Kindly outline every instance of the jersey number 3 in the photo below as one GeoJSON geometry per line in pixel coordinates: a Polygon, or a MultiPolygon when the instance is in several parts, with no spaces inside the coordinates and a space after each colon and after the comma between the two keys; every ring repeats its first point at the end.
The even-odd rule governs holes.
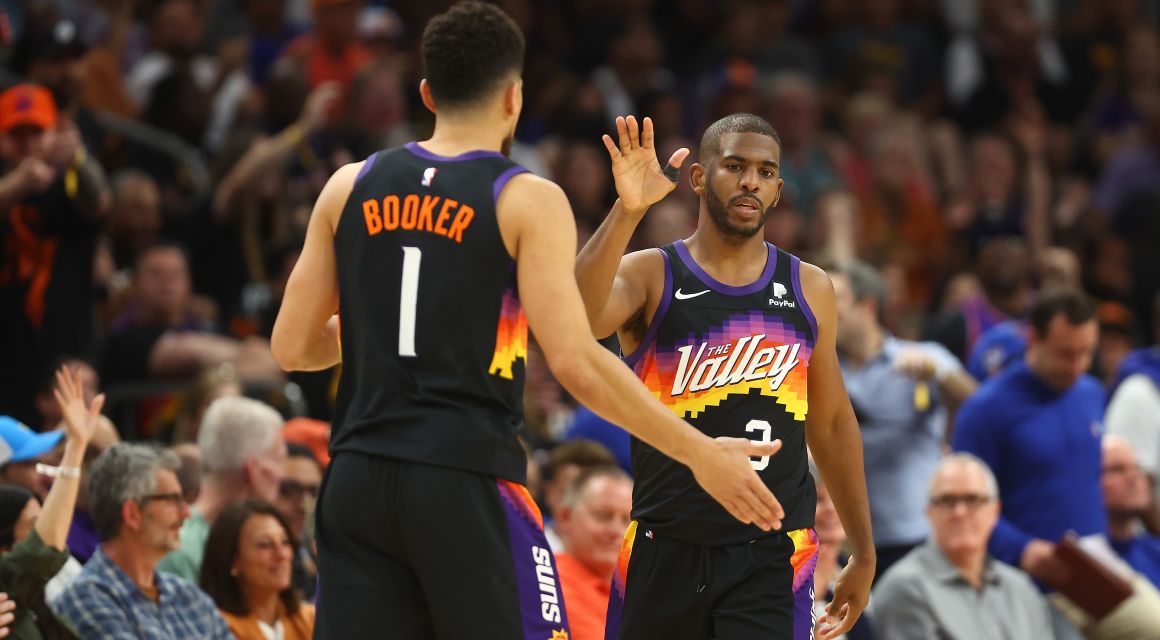
{"type": "MultiPolygon", "coordinates": [[[[765,444],[771,442],[771,424],[765,420],[753,419],[746,424],[746,432],[760,432],[760,437],[759,442],[765,444]]],[[[751,458],[750,461],[753,468],[758,471],[766,469],[770,460],[770,456],[762,456],[756,459],[751,458]]]]}
{"type": "Polygon", "coordinates": [[[403,260],[400,292],[398,352],[400,356],[411,357],[416,357],[415,337],[416,325],[416,314],[419,280],[420,266],[422,254],[418,247],[402,247],[404,254],[403,260]]]}

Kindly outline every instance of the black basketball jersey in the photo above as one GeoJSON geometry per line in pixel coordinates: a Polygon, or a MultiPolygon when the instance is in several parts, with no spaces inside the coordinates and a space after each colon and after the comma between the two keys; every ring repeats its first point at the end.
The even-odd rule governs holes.
{"type": "MultiPolygon", "coordinates": [[[[815,488],[808,469],[805,436],[807,405],[807,369],[817,333],[816,321],[800,289],[799,259],[769,244],[766,267],[756,282],[740,287],[725,285],[712,278],[693,260],[682,240],[661,249],[665,265],[665,281],[662,299],[639,347],[625,359],[644,383],[671,410],[710,437],[731,436],[766,442],[781,439],[782,450],[770,457],[750,461],[785,509],[783,531],[812,527],[816,501],[815,488]]],[[[723,545],[744,542],[766,535],[756,526],[739,523],[698,485],[689,469],[634,437],[630,448],[634,473],[633,518],[668,537],[705,545],[723,545]]]]}
{"type": "Polygon", "coordinates": [[[515,264],[504,246],[497,221],[496,202],[509,179],[526,170],[497,152],[475,151],[453,157],[438,156],[413,143],[381,152],[369,157],[356,180],[336,230],[335,245],[340,296],[339,309],[343,371],[338,391],[331,448],[335,453],[346,450],[467,470],[520,482],[525,481],[526,457],[515,435],[522,421],[522,396],[527,329],[515,282],[515,264]]]}

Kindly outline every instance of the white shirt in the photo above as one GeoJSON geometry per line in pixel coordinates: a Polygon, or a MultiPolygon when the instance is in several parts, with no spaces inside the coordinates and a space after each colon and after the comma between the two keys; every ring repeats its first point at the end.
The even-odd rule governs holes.
{"type": "Polygon", "coordinates": [[[260,629],[267,640],[284,640],[285,634],[284,627],[280,618],[272,626],[260,620],[257,621],[260,629]]]}
{"type": "Polygon", "coordinates": [[[1156,496],[1160,496],[1160,390],[1146,374],[1136,374],[1128,377],[1120,384],[1107,408],[1105,415],[1105,426],[1107,433],[1121,437],[1128,441],[1136,453],[1140,467],[1152,477],[1158,492],[1156,496]]]}

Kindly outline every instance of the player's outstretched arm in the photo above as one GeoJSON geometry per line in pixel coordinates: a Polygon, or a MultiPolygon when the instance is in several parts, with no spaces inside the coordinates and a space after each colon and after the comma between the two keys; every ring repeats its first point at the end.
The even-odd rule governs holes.
{"type": "Polygon", "coordinates": [[[271,348],[278,365],[285,370],[323,370],[335,365],[341,360],[336,314],[338,310],[338,285],[334,237],[339,218],[363,163],[359,162],[343,166],[329,180],[316,203],[309,222],[304,247],[291,273],[271,337],[271,348]]]}
{"type": "Polygon", "coordinates": [[[834,289],[828,275],[817,267],[802,262],[800,274],[805,296],[817,319],[818,333],[816,346],[811,356],[808,369],[809,411],[807,417],[807,443],[832,498],[852,547],[853,556],[836,581],[834,599],[827,609],[827,619],[822,623],[820,640],[835,638],[849,630],[867,605],[876,564],[864,471],[862,444],[859,427],[844,384],[836,352],[836,310],[834,289]]]}
{"type": "Polygon", "coordinates": [[[573,274],[576,233],[570,207],[562,191],[553,183],[527,174],[515,177],[501,195],[498,205],[501,229],[507,249],[517,260],[519,293],[529,324],[546,356],[549,366],[563,386],[587,407],[690,468],[700,485],[737,519],[770,530],[779,527],[785,512],[751,467],[749,456],[773,455],[780,447],[779,441],[766,445],[739,438],[709,438],[667,410],[621,361],[593,340],[573,274]]]}
{"type": "MultiPolygon", "coordinates": [[[[604,134],[603,142],[610,155],[614,180],[619,197],[609,214],[577,257],[575,272],[593,334],[598,338],[606,337],[621,327],[645,305],[647,296],[646,274],[650,272],[647,262],[660,261],[653,251],[638,252],[624,257],[625,249],[648,208],[672,192],[677,184],[663,174],[656,153],[651,118],[645,118],[640,128],[634,116],[616,118],[618,142],[604,134]]],[[[676,151],[669,160],[670,165],[678,169],[690,151],[683,148],[676,151]]]]}

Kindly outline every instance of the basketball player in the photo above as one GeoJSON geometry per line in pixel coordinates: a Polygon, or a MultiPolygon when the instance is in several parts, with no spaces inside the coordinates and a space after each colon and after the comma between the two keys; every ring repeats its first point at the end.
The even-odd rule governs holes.
{"type": "Polygon", "coordinates": [[[607,639],[658,638],[700,640],[799,640],[813,637],[812,588],[818,541],[812,527],[817,496],[807,464],[807,442],[823,474],[853,548],[854,556],[837,581],[834,598],[820,627],[822,639],[848,631],[866,605],[875,566],[859,428],[844,387],[835,350],[835,293],[825,272],[763,241],[763,222],[781,194],[779,137],[765,119],[740,113],[717,121],[706,130],[689,180],[700,201],[698,228],[691,237],[664,247],[623,255],[629,239],[648,208],[675,188],[676,171],[689,151],[681,149],[670,158],[667,177],[657,162],[651,121],[646,118],[640,131],[635,118],[617,118],[618,144],[605,135],[620,200],[577,259],[577,276],[596,337],[618,332],[626,362],[665,405],[709,436],[748,437],[760,442],[781,441],[784,446],[776,458],[760,456],[751,463],[783,507],[785,516],[772,533],[733,518],[698,487],[691,474],[636,437],[632,442],[634,523],[627,532],[610,599],[607,639]]]}
{"type": "Polygon", "coordinates": [[[509,17],[490,5],[468,1],[431,20],[423,35],[423,101],[437,116],[431,139],[384,151],[337,171],[323,190],[310,220],[304,249],[289,281],[271,341],[275,356],[284,368],[306,370],[344,364],[331,442],[332,459],[318,503],[320,598],[316,637],[333,639],[384,638],[567,639],[566,612],[538,510],[524,487],[525,456],[518,439],[527,326],[532,327],[558,379],[581,401],[688,467],[701,486],[739,520],[769,531],[778,523],[782,509],[748,463],[748,456],[773,456],[779,445],[734,438],[711,439],[665,409],[621,362],[594,342],[574,277],[575,225],[568,202],[557,185],[531,175],[506,157],[521,107],[522,35],[509,17]]]}

